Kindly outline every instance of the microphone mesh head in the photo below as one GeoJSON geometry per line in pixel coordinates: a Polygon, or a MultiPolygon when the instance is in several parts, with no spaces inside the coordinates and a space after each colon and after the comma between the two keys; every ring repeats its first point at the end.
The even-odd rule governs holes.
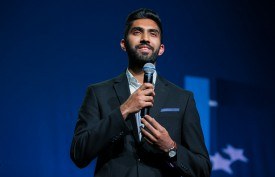
{"type": "Polygon", "coordinates": [[[143,68],[143,70],[145,73],[149,73],[153,74],[154,73],[156,69],[155,70],[155,65],[151,63],[146,63],[143,68]]]}

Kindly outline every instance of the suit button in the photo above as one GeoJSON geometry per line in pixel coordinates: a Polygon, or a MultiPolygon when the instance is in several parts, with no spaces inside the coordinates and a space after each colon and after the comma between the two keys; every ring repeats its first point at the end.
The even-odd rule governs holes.
{"type": "Polygon", "coordinates": [[[139,158],[136,160],[139,162],[142,160],[139,158]]]}

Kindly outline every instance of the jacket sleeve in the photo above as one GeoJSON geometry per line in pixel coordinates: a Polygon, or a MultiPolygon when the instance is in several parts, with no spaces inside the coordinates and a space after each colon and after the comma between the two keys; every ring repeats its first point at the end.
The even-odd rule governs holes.
{"type": "Polygon", "coordinates": [[[118,107],[111,111],[108,117],[102,118],[101,116],[100,105],[97,97],[91,85],[87,90],[85,98],[81,107],[79,111],[79,114],[75,129],[70,152],[71,158],[78,167],[82,168],[88,165],[93,159],[99,155],[99,153],[111,143],[115,141],[127,131],[127,127],[120,111],[119,107],[118,107]]]}
{"type": "Polygon", "coordinates": [[[182,128],[181,142],[177,142],[177,158],[175,162],[173,162],[174,166],[183,176],[200,177],[209,177],[211,173],[211,167],[209,157],[204,141],[202,129],[201,127],[199,115],[196,107],[194,98],[192,92],[188,99],[185,110],[181,130],[182,128]]]}

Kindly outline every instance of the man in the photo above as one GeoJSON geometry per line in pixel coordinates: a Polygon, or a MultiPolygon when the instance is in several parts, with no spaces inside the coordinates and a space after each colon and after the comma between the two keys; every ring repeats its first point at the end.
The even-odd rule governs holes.
{"type": "Polygon", "coordinates": [[[144,73],[142,69],[144,65],[149,62],[155,64],[157,57],[163,54],[165,48],[162,42],[163,33],[160,18],[156,13],[148,9],[140,9],[131,13],[127,18],[124,39],[121,40],[121,48],[128,53],[128,66],[127,70],[117,77],[110,80],[89,86],[87,93],[80,111],[71,148],[71,158],[78,167],[84,167],[97,157],[97,162],[94,177],[175,177],[179,176],[210,177],[210,163],[208,153],[205,146],[199,118],[192,93],[184,90],[169,82],[155,73],[153,79],[153,84],[143,82],[144,73]],[[150,114],[140,118],[140,110],[146,107],[150,107],[150,114]]]}

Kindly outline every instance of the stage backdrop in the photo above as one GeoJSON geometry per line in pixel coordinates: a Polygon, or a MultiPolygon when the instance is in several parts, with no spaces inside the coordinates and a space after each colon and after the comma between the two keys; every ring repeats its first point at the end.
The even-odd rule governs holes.
{"type": "MultiPolygon", "coordinates": [[[[204,101],[208,99],[208,103],[202,107],[202,123],[206,120],[204,115],[208,115],[205,129],[205,133],[213,167],[213,176],[255,177],[264,176],[273,176],[275,154],[274,150],[274,64],[274,3],[268,0],[258,1],[227,0],[223,1],[182,1],[178,0],[162,1],[114,1],[108,0],[96,1],[78,0],[80,1],[50,0],[45,1],[29,0],[24,1],[11,0],[0,2],[0,164],[0,177],[77,177],[93,176],[94,163],[83,169],[78,169],[70,160],[69,151],[78,112],[88,85],[111,78],[123,72],[127,65],[127,56],[120,48],[119,43],[123,36],[125,18],[131,11],[141,7],[147,7],[156,10],[161,16],[164,28],[164,43],[166,47],[165,54],[157,61],[157,72],[181,87],[185,87],[186,76],[202,79],[207,84],[202,87],[208,89],[204,101]]],[[[201,97],[197,97],[197,91],[202,89],[198,85],[194,91],[199,105],[201,97]]]]}

